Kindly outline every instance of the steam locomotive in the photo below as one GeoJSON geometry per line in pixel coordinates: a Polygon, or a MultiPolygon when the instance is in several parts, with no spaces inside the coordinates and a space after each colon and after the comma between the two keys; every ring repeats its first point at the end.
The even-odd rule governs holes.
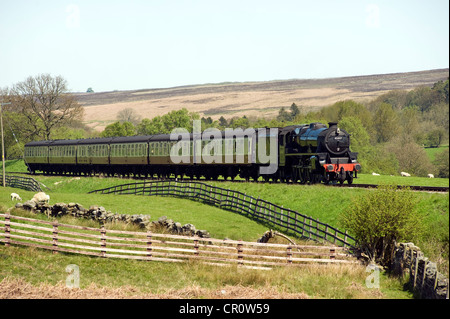
{"type": "Polygon", "coordinates": [[[102,174],[106,176],[130,176],[148,178],[161,178],[180,177],[217,179],[221,176],[225,179],[233,179],[238,176],[247,180],[257,180],[261,177],[266,181],[273,181],[309,183],[352,183],[361,167],[357,160],[357,153],[350,152],[350,135],[335,123],[312,123],[279,128],[266,128],[215,132],[213,139],[205,139],[205,133],[165,134],[142,136],[100,138],[87,139],[35,141],[26,144],[24,158],[31,173],[57,174],[86,175],[102,174]],[[271,157],[269,162],[266,157],[268,150],[271,157]]]}

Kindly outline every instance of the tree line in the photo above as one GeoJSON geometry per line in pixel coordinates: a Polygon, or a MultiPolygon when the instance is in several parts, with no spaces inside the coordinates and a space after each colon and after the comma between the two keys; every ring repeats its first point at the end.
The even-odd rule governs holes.
{"type": "Polygon", "coordinates": [[[20,157],[23,153],[24,144],[33,140],[120,136],[167,134],[175,128],[184,128],[191,132],[194,120],[201,120],[202,129],[215,128],[222,130],[226,128],[277,127],[316,122],[338,122],[340,127],[351,133],[351,149],[358,154],[364,173],[397,174],[403,170],[417,176],[425,176],[430,173],[443,177],[449,177],[449,156],[448,147],[437,154],[433,163],[428,157],[424,148],[444,145],[449,143],[449,80],[436,82],[432,87],[421,86],[409,91],[403,90],[392,90],[368,102],[358,102],[351,100],[340,101],[316,111],[306,111],[308,107],[293,103],[289,106],[281,107],[276,117],[271,118],[247,116],[226,118],[222,116],[215,121],[210,117],[201,117],[200,113],[190,112],[185,108],[149,119],[142,119],[131,109],[125,109],[118,113],[117,121],[109,125],[100,133],[91,130],[83,124],[83,109],[68,91],[67,83],[61,76],[53,77],[47,74],[41,74],[16,84],[11,88],[5,88],[0,91],[2,101],[12,103],[3,107],[6,157],[20,157]]]}

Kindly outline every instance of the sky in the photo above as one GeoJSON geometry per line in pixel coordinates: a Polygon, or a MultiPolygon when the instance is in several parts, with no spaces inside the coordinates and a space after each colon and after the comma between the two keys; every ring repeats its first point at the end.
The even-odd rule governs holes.
{"type": "Polygon", "coordinates": [[[206,0],[84,1],[70,0],[0,0],[0,88],[9,87],[29,77],[44,73],[65,77],[70,92],[85,92],[90,86],[95,92],[163,88],[195,84],[293,79],[311,79],[430,70],[449,67],[449,0],[397,0],[393,1],[337,0],[306,1],[300,0],[228,0],[224,1],[206,0]]]}

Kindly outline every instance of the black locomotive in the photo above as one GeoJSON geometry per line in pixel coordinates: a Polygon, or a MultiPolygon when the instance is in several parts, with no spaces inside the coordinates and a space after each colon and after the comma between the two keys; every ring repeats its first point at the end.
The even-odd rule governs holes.
{"type": "Polygon", "coordinates": [[[280,128],[266,128],[216,132],[213,139],[205,139],[205,132],[201,135],[193,133],[182,135],[165,134],[146,136],[118,137],[70,140],[55,140],[31,142],[25,145],[25,159],[32,174],[40,170],[45,174],[66,174],[83,175],[102,174],[107,176],[122,175],[132,175],[138,177],[151,178],[156,177],[160,178],[179,177],[218,179],[220,175],[225,179],[238,177],[256,180],[260,177],[267,181],[288,181],[313,184],[320,182],[328,183],[345,182],[352,183],[361,167],[357,160],[357,153],[350,152],[350,136],[346,131],[339,128],[335,122],[328,125],[320,123],[301,124],[280,128]],[[270,162],[262,159],[261,155],[273,150],[270,162]]]}

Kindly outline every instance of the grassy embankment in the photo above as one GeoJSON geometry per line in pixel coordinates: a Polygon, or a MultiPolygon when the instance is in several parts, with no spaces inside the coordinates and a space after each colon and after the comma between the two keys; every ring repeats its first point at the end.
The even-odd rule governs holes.
{"type": "MultiPolygon", "coordinates": [[[[113,290],[128,286],[134,289],[124,289],[126,297],[133,293],[148,298],[152,293],[176,298],[175,290],[181,290],[181,297],[240,297],[245,298],[251,296],[266,298],[270,296],[296,298],[308,297],[315,298],[410,298],[410,293],[402,291],[402,283],[384,274],[381,280],[381,289],[369,289],[365,287],[366,272],[364,267],[333,266],[329,267],[309,266],[297,269],[275,269],[269,272],[231,268],[227,269],[197,264],[177,265],[153,262],[149,263],[134,261],[93,258],[63,254],[53,255],[49,252],[25,248],[0,246],[0,278],[9,277],[3,284],[14,284],[14,280],[24,280],[36,287],[41,284],[62,285],[66,275],[65,268],[68,264],[78,264],[81,270],[81,287],[87,297],[95,288],[91,284],[113,290]],[[222,290],[229,291],[230,295],[216,293],[222,290]]],[[[150,214],[153,221],[164,215],[182,223],[192,223],[199,229],[207,229],[215,239],[224,237],[254,241],[262,235],[268,228],[242,216],[210,206],[188,200],[164,197],[148,197],[128,195],[117,196],[86,194],[91,190],[134,181],[122,179],[84,178],[36,176],[36,179],[50,188],[51,203],[62,202],[77,202],[87,207],[94,204],[103,206],[112,212],[134,214],[150,214]]],[[[298,211],[338,227],[338,215],[350,203],[350,199],[362,196],[369,190],[331,188],[320,185],[311,186],[272,184],[240,184],[225,182],[208,182],[221,187],[235,189],[298,211]]],[[[424,249],[432,261],[438,258],[447,259],[447,272],[448,274],[448,194],[416,193],[420,201],[417,209],[426,215],[427,231],[419,239],[418,245],[424,249]],[[447,248],[442,244],[447,237],[447,248]]],[[[24,200],[32,197],[33,193],[10,188],[0,190],[0,203],[4,208],[12,206],[9,195],[13,191],[19,192],[24,200]]],[[[421,185],[426,182],[432,185],[448,184],[448,180],[419,179],[421,185]]],[[[361,175],[360,182],[371,183],[363,179],[372,179],[372,175],[361,175]]],[[[390,183],[390,176],[375,176],[390,183]]],[[[7,171],[16,171],[10,164],[7,171]]]]}

